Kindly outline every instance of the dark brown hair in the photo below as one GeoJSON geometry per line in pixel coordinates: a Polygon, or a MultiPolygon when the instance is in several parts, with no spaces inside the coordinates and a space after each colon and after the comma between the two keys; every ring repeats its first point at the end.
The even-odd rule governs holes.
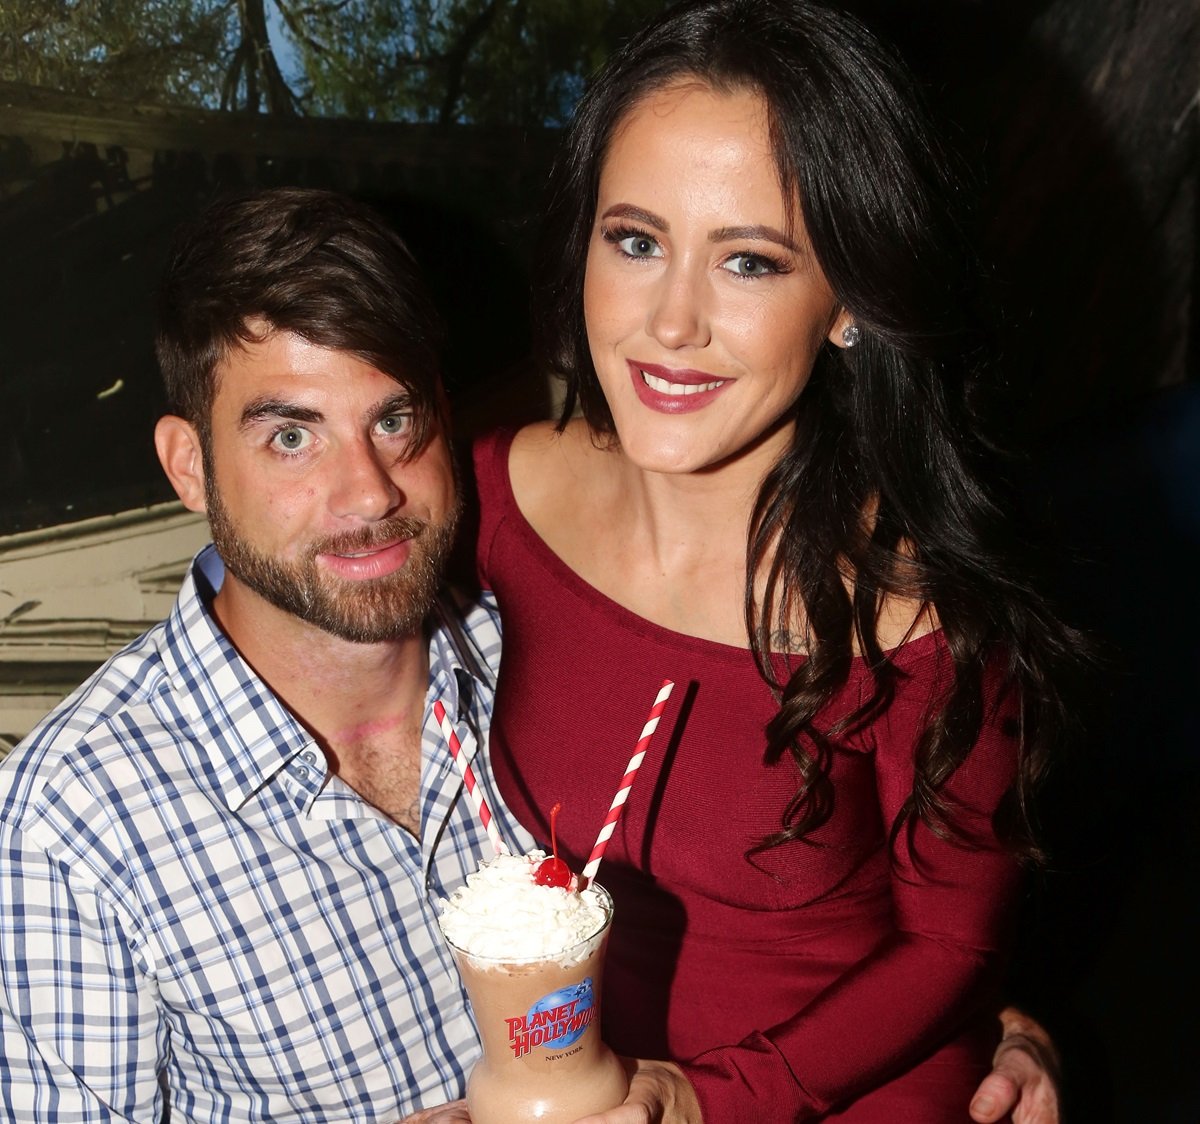
{"type": "Polygon", "coordinates": [[[351,353],[393,378],[410,392],[415,425],[413,449],[422,448],[440,407],[439,357],[443,330],[416,263],[399,236],[369,207],[336,193],[303,188],[277,188],[235,195],[218,200],[177,234],[159,290],[156,350],[171,410],[193,423],[207,444],[218,364],[230,349],[257,338],[248,322],[261,319],[273,329],[293,332],[314,344],[351,353]]]}

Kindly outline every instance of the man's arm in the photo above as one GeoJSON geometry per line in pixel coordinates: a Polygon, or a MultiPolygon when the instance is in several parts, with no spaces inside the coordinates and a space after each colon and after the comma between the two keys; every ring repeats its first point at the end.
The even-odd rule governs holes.
{"type": "Polygon", "coordinates": [[[0,1057],[0,1101],[15,1118],[42,1121],[149,1121],[162,1117],[162,1094],[157,1080],[166,1041],[143,963],[116,911],[82,878],[49,856],[22,832],[0,823],[0,1057]]]}
{"type": "Polygon", "coordinates": [[[1005,1034],[994,1055],[992,1072],[984,1079],[972,1100],[970,1110],[972,1119],[979,1124],[994,1124],[1011,1111],[1014,1124],[1059,1124],[1059,1091],[1061,1077],[1061,1063],[1055,1046],[1043,1026],[1015,1008],[1006,1008],[1000,1015],[1005,1034]]]}

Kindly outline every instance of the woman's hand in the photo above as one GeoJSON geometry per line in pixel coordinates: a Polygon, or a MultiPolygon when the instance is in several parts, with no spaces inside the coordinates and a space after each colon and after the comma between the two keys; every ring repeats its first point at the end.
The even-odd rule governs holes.
{"type": "Polygon", "coordinates": [[[590,1115],[575,1124],[702,1124],[700,1109],[692,1086],[677,1065],[668,1062],[636,1059],[622,1059],[632,1074],[629,1093],[621,1106],[603,1113],[590,1115]]]}
{"type": "Polygon", "coordinates": [[[1058,1124],[1060,1119],[1058,1089],[1061,1071],[1060,1060],[1055,1046],[1043,1026],[1014,1008],[1006,1008],[1000,1016],[1004,1029],[1004,1036],[993,1057],[993,1070],[983,1081],[972,1100],[970,1108],[971,1118],[979,1124],[993,1124],[1011,1111],[1013,1124],[1058,1124]]]}

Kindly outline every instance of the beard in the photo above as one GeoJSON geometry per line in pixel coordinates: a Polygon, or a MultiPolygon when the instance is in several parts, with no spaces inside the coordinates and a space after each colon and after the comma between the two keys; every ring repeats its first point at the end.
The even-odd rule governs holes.
{"type": "Polygon", "coordinates": [[[325,537],[307,544],[298,562],[284,562],[264,554],[236,527],[208,474],[206,481],[206,506],[212,540],[228,571],[247,587],[274,606],[334,636],[357,643],[378,643],[410,636],[420,631],[435,601],[461,511],[461,500],[439,524],[405,516],[388,518],[356,532],[325,537]],[[376,549],[400,539],[410,539],[410,555],[401,569],[379,578],[345,582],[319,567],[318,554],[351,554],[376,549]]]}

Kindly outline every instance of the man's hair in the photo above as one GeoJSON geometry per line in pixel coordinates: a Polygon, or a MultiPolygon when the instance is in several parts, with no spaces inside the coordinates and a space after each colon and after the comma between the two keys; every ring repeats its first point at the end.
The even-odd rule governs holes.
{"type": "Polygon", "coordinates": [[[316,345],[353,354],[403,385],[411,395],[414,420],[414,448],[422,448],[439,409],[441,323],[413,257],[397,234],[371,208],[335,193],[303,188],[276,188],[223,197],[179,231],[171,249],[159,293],[156,350],[170,409],[196,426],[204,445],[208,445],[212,405],[217,391],[217,367],[232,349],[261,338],[261,321],[271,330],[291,331],[316,345]]]}

